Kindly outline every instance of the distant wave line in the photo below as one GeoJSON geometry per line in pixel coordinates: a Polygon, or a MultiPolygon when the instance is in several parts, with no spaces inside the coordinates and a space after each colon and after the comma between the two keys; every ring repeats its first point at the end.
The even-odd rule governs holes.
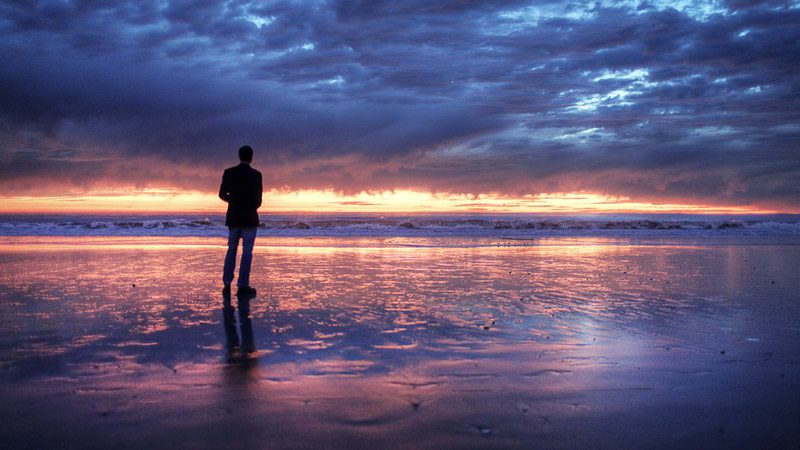
{"type": "MultiPolygon", "coordinates": [[[[261,234],[284,236],[475,236],[530,238],[550,235],[559,236],[591,236],[656,234],[661,235],[800,235],[800,216],[722,218],[697,216],[673,218],[648,217],[644,218],[549,218],[449,216],[445,217],[412,216],[396,217],[347,217],[267,216],[260,222],[261,234]]],[[[115,236],[217,236],[227,233],[222,217],[122,217],[114,218],[85,216],[87,217],[0,217],[0,236],[115,236]]]]}

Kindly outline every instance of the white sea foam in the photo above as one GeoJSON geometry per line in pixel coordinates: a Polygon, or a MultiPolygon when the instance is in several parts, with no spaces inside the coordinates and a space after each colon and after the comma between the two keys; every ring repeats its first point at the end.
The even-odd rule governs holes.
{"type": "MultiPolygon", "coordinates": [[[[279,236],[328,236],[332,237],[373,236],[399,237],[449,236],[515,238],[557,236],[641,236],[649,235],[672,236],[737,235],[782,236],[800,236],[800,215],[738,216],[664,215],[622,215],[557,217],[549,216],[497,215],[452,215],[382,216],[360,215],[262,215],[261,234],[279,236]]],[[[205,217],[188,215],[161,216],[13,216],[0,216],[0,236],[224,236],[227,230],[222,216],[205,217]]]]}

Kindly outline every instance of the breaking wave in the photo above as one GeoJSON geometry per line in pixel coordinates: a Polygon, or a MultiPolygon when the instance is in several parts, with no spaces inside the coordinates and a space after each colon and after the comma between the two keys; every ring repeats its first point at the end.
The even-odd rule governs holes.
{"type": "MultiPolygon", "coordinates": [[[[283,215],[279,216],[262,216],[260,235],[293,236],[470,236],[505,237],[639,235],[800,235],[800,215],[746,216],[709,216],[695,215],[665,216],[586,216],[580,217],[490,216],[338,216],[283,215]]],[[[138,216],[0,216],[0,236],[225,236],[227,230],[222,216],[202,217],[188,216],[166,217],[138,216]]]]}

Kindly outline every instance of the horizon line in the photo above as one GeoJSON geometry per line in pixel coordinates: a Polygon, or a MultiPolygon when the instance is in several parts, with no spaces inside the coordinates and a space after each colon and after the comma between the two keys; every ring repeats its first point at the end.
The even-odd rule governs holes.
{"type": "MultiPolygon", "coordinates": [[[[711,204],[689,199],[633,199],[628,197],[581,191],[531,194],[524,195],[439,193],[410,190],[391,190],[345,194],[330,190],[301,190],[271,189],[264,192],[261,214],[436,214],[440,215],[469,214],[603,215],[612,214],[650,214],[743,215],[800,214],[800,210],[779,203],[776,208],[755,204],[711,204]]],[[[224,214],[227,205],[215,194],[207,192],[159,188],[101,190],[57,195],[34,195],[0,196],[0,214],[47,214],[106,215],[179,213],[184,214],[224,214]]]]}

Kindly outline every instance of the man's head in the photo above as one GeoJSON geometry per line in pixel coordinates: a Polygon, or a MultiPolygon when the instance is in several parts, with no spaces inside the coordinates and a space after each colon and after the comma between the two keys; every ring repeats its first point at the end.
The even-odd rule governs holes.
{"type": "Polygon", "coordinates": [[[252,162],[253,156],[253,150],[250,146],[246,145],[241,147],[240,147],[238,151],[240,161],[248,163],[252,162]]]}

